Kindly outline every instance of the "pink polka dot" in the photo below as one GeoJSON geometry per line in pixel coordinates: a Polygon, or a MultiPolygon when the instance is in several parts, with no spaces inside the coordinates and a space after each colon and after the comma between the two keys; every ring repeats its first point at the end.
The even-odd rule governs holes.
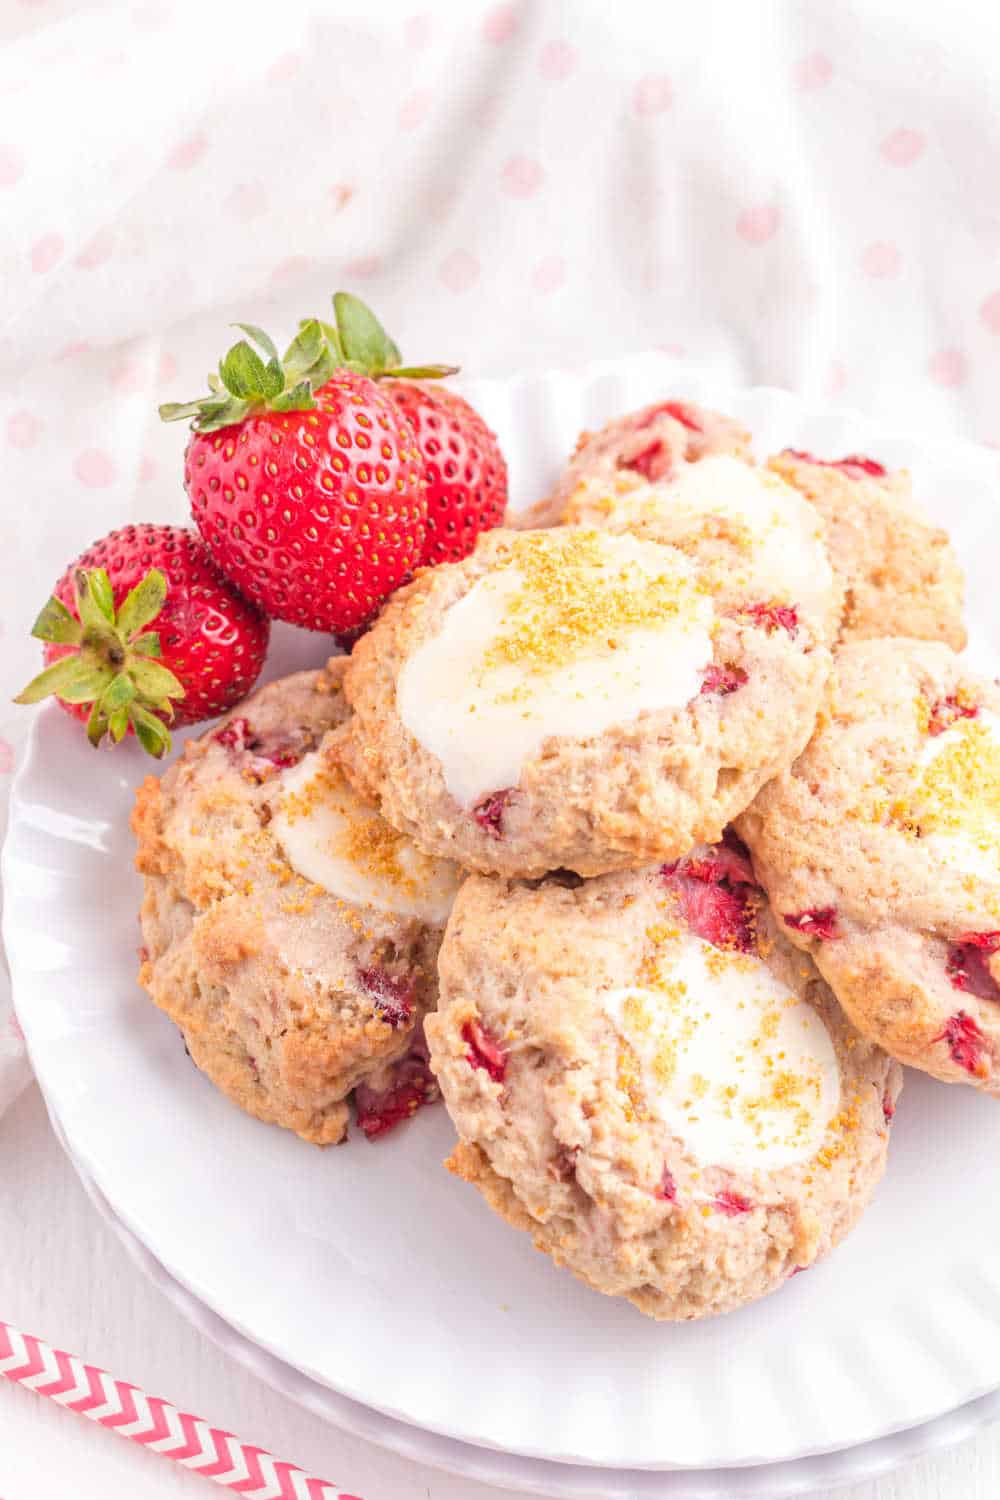
{"type": "Polygon", "coordinates": [[[797,88],[803,91],[812,91],[822,89],[830,83],[833,75],[833,65],[828,56],[821,52],[813,52],[801,58],[796,65],[794,71],[794,81],[797,88]]]}
{"type": "Polygon", "coordinates": [[[933,382],[947,388],[955,388],[964,384],[968,376],[968,361],[961,349],[949,348],[938,351],[932,357],[928,366],[928,374],[933,382]]]}
{"type": "Polygon", "coordinates": [[[673,91],[670,79],[664,74],[650,74],[641,78],[635,86],[632,98],[632,106],[635,114],[641,117],[650,117],[669,111],[673,102],[673,91]]]}
{"type": "Polygon", "coordinates": [[[19,181],[23,174],[24,168],[24,160],[22,155],[14,146],[0,145],[0,188],[6,188],[11,187],[19,181]]]}
{"type": "Polygon", "coordinates": [[[554,39],[544,44],[540,51],[538,61],[538,70],[542,78],[554,82],[564,80],[574,72],[578,64],[579,56],[576,48],[566,39],[554,39]]]}
{"type": "Polygon", "coordinates": [[[511,40],[519,29],[521,18],[520,7],[515,4],[500,4],[493,7],[486,15],[483,22],[483,34],[486,40],[497,45],[503,44],[511,40]]]}
{"type": "Polygon", "coordinates": [[[891,279],[899,275],[902,267],[902,256],[897,246],[890,242],[873,242],[866,247],[861,256],[861,268],[867,276],[876,279],[891,279]]]}
{"type": "Polygon", "coordinates": [[[107,262],[112,256],[115,243],[114,233],[108,229],[103,229],[92,238],[74,258],[73,264],[78,268],[84,270],[96,269],[107,262]]]}
{"type": "Polygon", "coordinates": [[[141,483],[147,483],[156,477],[157,470],[157,466],[154,460],[146,454],[141,460],[139,469],[138,478],[141,483]]]}
{"type": "Polygon", "coordinates": [[[754,246],[762,245],[774,237],[780,227],[781,219],[781,209],[775,204],[760,203],[748,206],[738,217],[736,225],[737,234],[747,243],[754,246]]]}
{"type": "Polygon", "coordinates": [[[478,258],[468,250],[459,249],[452,252],[440,265],[438,271],[439,279],[448,290],[457,293],[468,291],[479,279],[480,265],[478,258]]]}
{"type": "Polygon", "coordinates": [[[376,253],[365,256],[357,257],[345,263],[343,268],[344,274],[349,280],[365,280],[376,276],[382,271],[382,260],[376,253]]]}
{"type": "Polygon", "coordinates": [[[266,188],[259,182],[237,183],[226,197],[226,210],[236,219],[246,222],[260,217],[267,212],[269,204],[269,198],[266,188]]]}
{"type": "Polygon", "coordinates": [[[198,132],[176,144],[167,156],[167,166],[176,170],[189,170],[200,162],[208,150],[208,138],[204,132],[198,132]]]}
{"type": "Polygon", "coordinates": [[[9,445],[19,449],[31,448],[37,441],[42,429],[42,424],[34,414],[24,409],[12,413],[7,419],[6,430],[9,445]]]}
{"type": "Polygon", "coordinates": [[[981,304],[979,310],[979,317],[981,322],[992,334],[1000,335],[1000,289],[986,298],[981,304]]]}
{"type": "Polygon", "coordinates": [[[843,363],[839,361],[833,361],[829,368],[826,386],[828,396],[835,397],[841,394],[847,385],[847,371],[843,363]]]}
{"type": "Polygon", "coordinates": [[[115,365],[110,372],[109,377],[111,384],[119,391],[126,394],[134,393],[144,390],[146,383],[146,378],[142,365],[134,360],[126,359],[115,365]]]}
{"type": "Polygon", "coordinates": [[[64,241],[62,236],[53,232],[43,236],[35,242],[31,248],[30,255],[31,268],[34,273],[39,274],[47,273],[55,267],[61,259],[64,251],[64,241]]]}
{"type": "Polygon", "coordinates": [[[542,259],[535,266],[532,273],[532,285],[537,292],[548,295],[555,292],[564,284],[566,277],[566,264],[562,258],[553,256],[542,259]]]}
{"type": "Polygon", "coordinates": [[[73,465],[73,471],[78,480],[88,488],[104,488],[112,485],[116,477],[115,466],[109,454],[102,449],[85,449],[76,456],[73,465]]]}
{"type": "Polygon", "coordinates": [[[160,358],[157,373],[158,381],[165,384],[173,380],[177,373],[177,362],[173,355],[165,351],[160,358]]]}
{"type": "Polygon", "coordinates": [[[270,83],[278,84],[290,81],[298,74],[302,61],[301,55],[294,51],[288,51],[275,59],[267,69],[266,77],[270,83]]]}
{"type": "Polygon", "coordinates": [[[675,358],[682,358],[686,353],[685,346],[676,342],[666,342],[656,346],[659,351],[675,358]]]}
{"type": "Polygon", "coordinates": [[[432,39],[433,25],[431,17],[425,13],[409,16],[404,25],[404,40],[407,48],[413,50],[420,50],[427,46],[432,39]]]}
{"type": "Polygon", "coordinates": [[[77,340],[70,342],[63,346],[56,356],[57,360],[62,361],[79,357],[90,352],[91,346],[87,340],[77,340]]]}
{"type": "Polygon", "coordinates": [[[911,165],[923,154],[926,146],[926,139],[922,133],[911,129],[901,127],[888,134],[881,143],[880,152],[883,158],[892,165],[903,167],[911,165]]]}
{"type": "Polygon", "coordinates": [[[545,174],[538,160],[522,155],[510,157],[503,167],[501,177],[502,188],[510,197],[525,198],[533,196],[540,188],[545,174]]]}
{"type": "Polygon", "coordinates": [[[336,183],[328,190],[336,211],[342,211],[355,195],[354,187],[345,183],[336,183]]]}
{"type": "Polygon", "coordinates": [[[417,127],[425,121],[430,113],[433,101],[433,94],[427,90],[418,90],[411,94],[401,105],[397,114],[397,121],[400,128],[404,130],[410,130],[417,127]]]}
{"type": "Polygon", "coordinates": [[[280,262],[272,269],[269,279],[272,285],[281,285],[295,280],[308,272],[312,267],[312,262],[310,258],[303,256],[291,256],[280,262]]]}

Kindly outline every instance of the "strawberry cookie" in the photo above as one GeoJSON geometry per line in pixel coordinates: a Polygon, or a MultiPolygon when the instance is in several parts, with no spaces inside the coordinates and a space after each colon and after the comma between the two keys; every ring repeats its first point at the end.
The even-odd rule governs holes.
{"type": "Polygon", "coordinates": [[[848,643],[840,649],[816,733],[800,759],[767,786],[738,823],[753,852],[754,865],[788,937],[810,953],[858,1029],[897,1058],[946,1081],[965,1083],[1000,1095],[1000,688],[974,674],[944,645],[897,639],[848,643]]]}
{"type": "Polygon", "coordinates": [[[802,451],[787,450],[768,460],[768,467],[797,488],[815,507],[824,521],[828,554],[844,589],[842,639],[902,636],[943,642],[959,651],[967,641],[962,617],[964,589],[962,571],[944,530],[929,523],[914,498],[909,474],[905,470],[891,471],[872,458],[856,454],[839,460],[822,460],[802,451]]]}
{"type": "Polygon", "coordinates": [[[881,1176],[902,1073],[895,1062],[855,1033],[816,971],[784,938],[772,919],[742,846],[730,837],[722,845],[696,848],[681,861],[584,882],[554,875],[537,886],[472,876],[459,894],[440,952],[440,1011],[427,1021],[431,1063],[461,1141],[447,1165],[482,1191],[490,1206],[598,1292],[626,1297],[654,1319],[691,1319],[721,1313],[773,1291],[836,1245],[857,1221],[881,1176]]]}
{"type": "Polygon", "coordinates": [[[187,744],[182,757],[160,780],[151,776],[139,790],[132,822],[139,841],[137,864],[145,879],[141,981],[157,1004],[179,1025],[192,1059],[226,1095],[261,1120],[277,1123],[318,1144],[338,1142],[348,1131],[347,1097],[353,1090],[359,1123],[369,1137],[381,1134],[435,1094],[422,1035],[423,1017],[436,1000],[436,952],[460,875],[453,865],[423,855],[351,792],[329,752],[329,731],[350,715],[342,691],[343,659],[334,659],[324,671],[300,673],[267,686],[201,739],[187,744]]]}
{"type": "Polygon", "coordinates": [[[729,417],[691,403],[671,400],[658,402],[615,419],[595,433],[583,432],[572,456],[550,495],[526,512],[512,518],[512,524],[529,527],[545,527],[568,521],[568,508],[573,505],[575,521],[598,526],[618,493],[626,493],[634,486],[673,478],[688,465],[723,452],[752,462],[749,432],[729,417]]]}
{"type": "Polygon", "coordinates": [[[783,601],[757,596],[720,601],[704,571],[673,546],[603,530],[559,528],[547,531],[487,533],[464,562],[426,571],[391,600],[374,628],[354,647],[344,684],[355,715],[339,734],[344,767],[360,792],[378,804],[385,818],[427,851],[484,872],[533,877],[561,867],[589,876],[685,853],[695,842],[719,838],[723,827],[807,742],[829,666],[828,654],[812,624],[783,601]]]}

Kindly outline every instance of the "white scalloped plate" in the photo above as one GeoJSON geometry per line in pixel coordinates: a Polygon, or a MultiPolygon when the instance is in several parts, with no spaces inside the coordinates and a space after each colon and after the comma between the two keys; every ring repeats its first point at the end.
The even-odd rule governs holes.
{"type": "Polygon", "coordinates": [[[413,1461],[462,1475],[479,1483],[545,1496],[549,1500],[718,1500],[783,1500],[827,1486],[876,1478],[917,1457],[950,1447],[1000,1417],[1000,1390],[918,1426],[847,1450],[770,1464],[724,1469],[656,1471],[602,1469],[521,1457],[455,1441],[393,1419],[346,1398],[306,1376],[243,1337],[172,1278],[118,1218],[71,1152],[54,1113],[51,1123],[92,1202],[137,1265],[180,1313],[223,1351],[276,1390],[341,1429],[413,1461]]]}
{"type": "MultiPolygon", "coordinates": [[[[132,750],[96,757],[71,722],[54,708],[42,714],[14,791],[5,861],[5,932],[18,1009],[37,1072],[77,1160],[125,1225],[179,1283],[241,1335],[342,1396],[434,1433],[527,1457],[620,1469],[713,1468],[788,1460],[867,1442],[935,1418],[1000,1386],[1000,1204],[986,1165],[1000,1148],[1000,1106],[988,1099],[911,1076],[896,1121],[889,1173],[862,1225],[837,1254],[765,1301],[723,1319],[696,1325],[656,1326],[625,1305],[595,1296],[554,1267],[439,1167],[452,1138],[443,1110],[427,1110],[395,1138],[322,1152],[240,1115],[190,1066],[173,1026],[145,1000],[134,981],[138,892],[126,819],[133,788],[146,769],[132,750]]],[[[950,527],[972,577],[970,616],[989,659],[996,474],[996,456],[969,447],[892,434],[857,414],[812,409],[784,392],[730,390],[678,374],[667,359],[645,357],[581,371],[466,387],[504,440],[517,500],[532,500],[580,428],[668,391],[732,410],[753,428],[760,453],[784,444],[830,453],[865,451],[912,468],[925,503],[950,527]]],[[[269,664],[272,675],[323,655],[320,642],[282,631],[269,664]]]]}

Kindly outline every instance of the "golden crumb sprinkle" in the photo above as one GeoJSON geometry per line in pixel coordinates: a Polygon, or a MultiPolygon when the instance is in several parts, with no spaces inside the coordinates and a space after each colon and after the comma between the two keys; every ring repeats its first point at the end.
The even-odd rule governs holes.
{"type": "Polygon", "coordinates": [[[606,532],[570,528],[564,532],[528,533],[516,539],[504,566],[517,572],[519,581],[506,608],[506,627],[495,638],[481,661],[486,671],[514,664],[541,671],[552,671],[588,653],[613,653],[620,646],[622,632],[658,628],[666,619],[694,618],[697,598],[703,590],[687,571],[672,565],[672,556],[664,551],[663,572],[650,572],[633,559],[622,561],[609,547],[606,532]]]}
{"type": "Polygon", "coordinates": [[[1000,864],[1000,742],[987,725],[975,718],[957,722],[942,738],[942,747],[922,770],[912,792],[876,807],[897,829],[915,838],[933,833],[964,836],[1000,864]]]}

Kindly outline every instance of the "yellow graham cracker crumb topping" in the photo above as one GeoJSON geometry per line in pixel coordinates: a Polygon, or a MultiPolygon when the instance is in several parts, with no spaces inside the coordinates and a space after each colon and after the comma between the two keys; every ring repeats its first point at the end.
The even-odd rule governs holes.
{"type": "Polygon", "coordinates": [[[888,820],[902,831],[916,837],[937,834],[965,837],[1000,866],[1000,739],[980,719],[964,719],[953,724],[942,737],[941,747],[918,772],[913,790],[883,805],[888,820]]]}
{"type": "Polygon", "coordinates": [[[623,559],[609,550],[607,533],[582,529],[522,536],[514,541],[504,566],[517,572],[519,581],[507,605],[505,626],[483,654],[482,667],[486,670],[513,664],[548,673],[586,654],[614,652],[623,632],[656,628],[669,618],[695,618],[697,599],[706,589],[665,551],[662,572],[649,572],[633,559],[623,559]]]}
{"type": "Polygon", "coordinates": [[[320,769],[300,791],[287,790],[282,796],[282,811],[290,825],[311,816],[320,801],[330,806],[345,819],[344,827],[334,838],[331,852],[348,861],[371,878],[388,882],[407,894],[416,894],[417,884],[413,872],[406,868],[402,858],[409,845],[405,836],[394,829],[377,813],[360,804],[337,768],[328,764],[320,769]]]}

